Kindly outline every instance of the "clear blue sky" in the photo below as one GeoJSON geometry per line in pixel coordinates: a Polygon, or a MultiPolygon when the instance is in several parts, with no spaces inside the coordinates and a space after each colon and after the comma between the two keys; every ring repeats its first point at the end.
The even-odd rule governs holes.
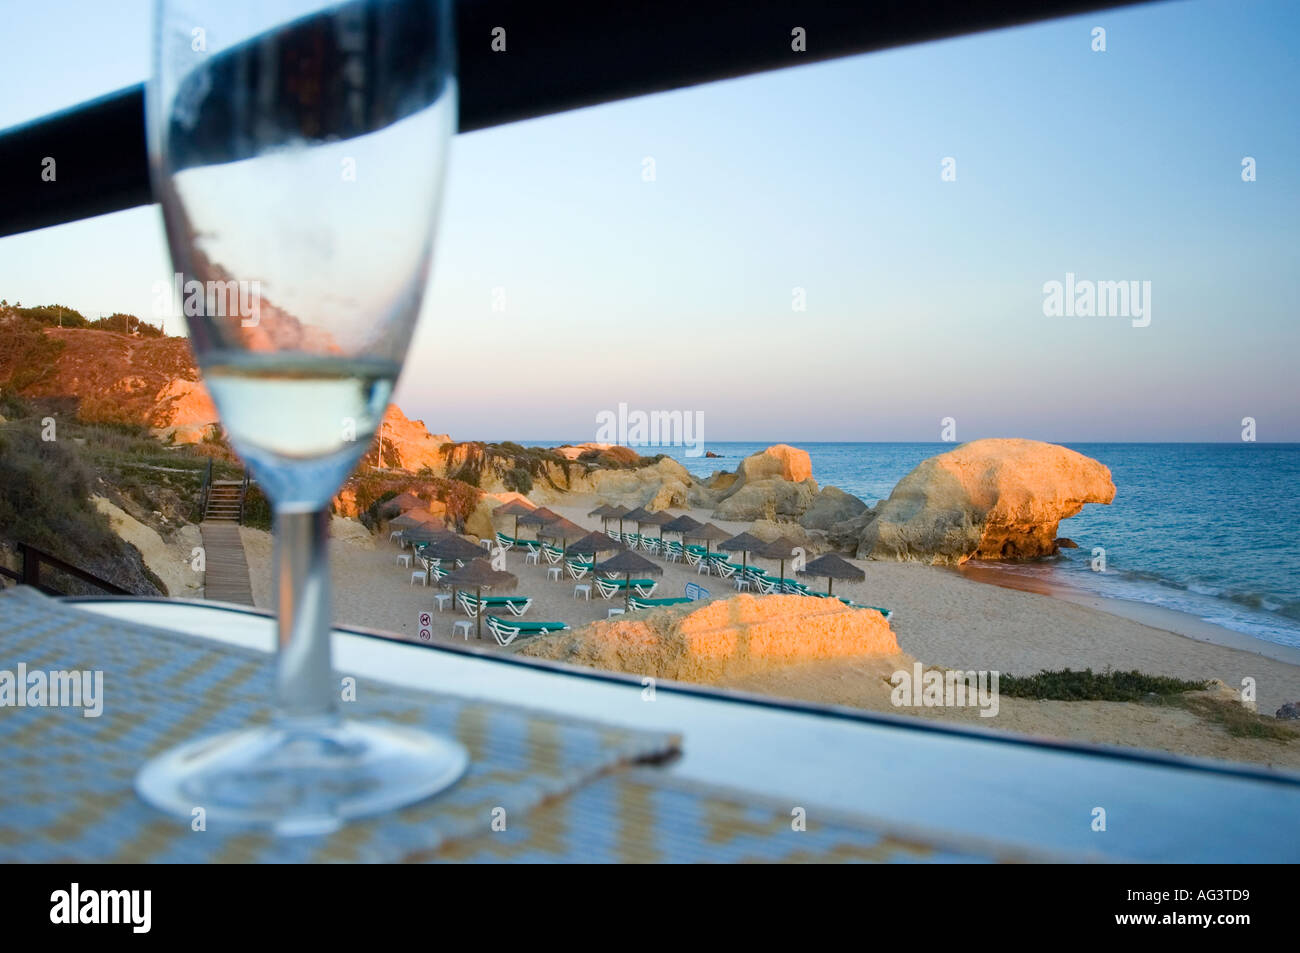
{"type": "MultiPolygon", "coordinates": [[[[1184,0],[796,68],[586,110],[456,137],[431,291],[397,399],[408,414],[460,439],[594,439],[597,411],[617,408],[703,411],[706,440],[936,440],[941,417],[956,417],[959,439],[1011,435],[1060,440],[1236,440],[1243,416],[1257,418],[1260,441],[1300,441],[1296,359],[1300,343],[1300,4],[1276,0],[1184,0]],[[1142,329],[1123,318],[1044,317],[1042,285],[1069,272],[1082,279],[1151,281],[1152,322],[1142,329]],[[1258,160],[1258,181],[1241,182],[1242,156],[1258,160]],[[791,288],[806,288],[807,312],[791,312],[791,288]],[[1107,29],[1107,52],[1090,50],[1092,27],[1107,29]],[[941,182],[941,159],[956,158],[957,181],[941,182]],[[507,312],[491,311],[492,288],[505,289],[507,312]],[[655,158],[657,181],[641,181],[644,156],[655,158]]],[[[18,122],[143,79],[149,65],[149,3],[11,4],[0,44],[0,126],[18,122]]],[[[0,298],[149,315],[153,282],[170,274],[156,207],[0,240],[0,298]]]]}

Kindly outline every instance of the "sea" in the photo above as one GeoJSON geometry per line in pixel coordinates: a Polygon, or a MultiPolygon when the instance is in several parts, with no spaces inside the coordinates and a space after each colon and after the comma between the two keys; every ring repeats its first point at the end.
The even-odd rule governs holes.
{"type": "MultiPolygon", "coordinates": [[[[1050,559],[1018,564],[992,564],[1001,571],[1033,577],[1054,586],[1168,608],[1276,644],[1300,648],[1300,444],[1200,444],[1070,443],[1062,444],[1109,466],[1118,493],[1110,505],[1087,504],[1078,516],[1061,522],[1058,534],[1079,544],[1050,559]],[[1097,557],[1104,550],[1104,572],[1097,557]]],[[[897,482],[923,460],[954,448],[952,443],[792,443],[809,453],[818,485],[833,485],[872,504],[888,496],[897,482]]],[[[734,470],[742,458],[766,448],[767,443],[710,443],[704,448],[720,456],[713,458],[687,456],[687,447],[640,447],[644,454],[664,453],[675,458],[696,476],[707,477],[716,470],[734,470]]],[[[580,441],[544,441],[543,447],[580,441]]]]}

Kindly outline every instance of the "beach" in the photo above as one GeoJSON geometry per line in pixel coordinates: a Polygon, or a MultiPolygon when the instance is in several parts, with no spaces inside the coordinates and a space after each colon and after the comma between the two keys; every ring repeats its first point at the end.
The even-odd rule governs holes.
{"type": "MultiPolygon", "coordinates": [[[[927,666],[1028,675],[1061,668],[1130,671],[1194,680],[1216,679],[1224,684],[1214,690],[1221,698],[1240,689],[1244,678],[1254,679],[1259,713],[1271,714],[1283,703],[1300,699],[1300,651],[1264,643],[1186,615],[1087,595],[1025,591],[990,579],[990,570],[960,570],[909,563],[854,560],[866,573],[865,581],[835,584],[835,594],[893,610],[891,625],[902,653],[897,659],[842,659],[773,667],[771,671],[718,682],[719,687],[898,713],[889,700],[888,674],[919,660],[927,666]]],[[[1003,697],[997,718],[981,718],[975,708],[908,708],[906,713],[1047,737],[1154,748],[1185,754],[1300,768],[1300,743],[1236,737],[1183,709],[1132,703],[1040,701],[1003,697]]],[[[411,571],[397,564],[398,547],[383,535],[371,535],[359,522],[335,517],[332,526],[331,554],[335,622],[393,632],[416,641],[419,612],[433,612],[433,640],[452,642],[452,622],[467,617],[459,611],[436,611],[434,594],[445,590],[410,584],[411,571]]],[[[575,598],[575,583],[566,573],[559,582],[548,579],[546,565],[525,564],[522,551],[508,552],[506,569],[520,578],[515,593],[534,598],[526,620],[564,621],[576,628],[607,617],[622,599],[575,598]]],[[[655,596],[682,594],[688,582],[704,586],[712,599],[736,594],[730,581],[651,557],[664,568],[655,596]]],[[[270,534],[244,527],[242,532],[257,606],[270,608],[270,534]]],[[[550,508],[586,528],[599,528],[599,520],[585,516],[598,501],[577,494],[550,508]]],[[[749,525],[716,521],[724,529],[740,534],[749,525]]],[[[486,628],[479,647],[498,648],[486,628]]],[[[709,511],[684,510],[703,522],[709,520],[709,511]]],[[[512,520],[504,519],[501,528],[512,531],[512,520]]]]}

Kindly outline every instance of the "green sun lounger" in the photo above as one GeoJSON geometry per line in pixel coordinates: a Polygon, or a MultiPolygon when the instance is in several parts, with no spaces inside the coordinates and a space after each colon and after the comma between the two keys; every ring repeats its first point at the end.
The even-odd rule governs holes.
{"type": "Polygon", "coordinates": [[[640,598],[642,597],[634,597],[629,600],[629,606],[633,609],[640,609],[671,606],[691,602],[692,600],[686,597],[640,598]]]}
{"type": "Polygon", "coordinates": [[[859,604],[843,597],[836,597],[843,603],[851,608],[864,609],[872,609],[882,614],[887,621],[893,616],[892,610],[881,607],[859,604]]]}

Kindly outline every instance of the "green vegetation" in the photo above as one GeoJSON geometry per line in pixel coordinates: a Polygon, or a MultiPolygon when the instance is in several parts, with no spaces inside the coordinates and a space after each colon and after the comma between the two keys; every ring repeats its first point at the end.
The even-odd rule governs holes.
{"type": "Polygon", "coordinates": [[[1211,681],[1195,681],[1148,675],[1135,671],[1093,673],[1089,668],[1079,672],[1066,669],[1058,671],[1043,671],[1027,678],[1004,674],[999,679],[999,693],[1005,696],[1047,700],[1136,702],[1177,706],[1225,730],[1233,737],[1261,739],[1286,743],[1300,738],[1300,731],[1274,719],[1261,716],[1233,698],[1201,693],[1210,687],[1211,681]]]}
{"type": "Polygon", "coordinates": [[[1259,739],[1286,743],[1300,738],[1300,731],[1274,718],[1262,717],[1239,702],[1231,699],[1196,696],[1181,699],[1179,704],[1194,714],[1224,729],[1233,737],[1259,739]]]}
{"type": "Polygon", "coordinates": [[[42,327],[85,328],[113,331],[130,334],[136,333],[146,337],[164,337],[163,327],[151,324],[134,315],[118,312],[92,321],[74,308],[58,304],[24,307],[19,302],[10,307],[6,301],[0,300],[0,319],[10,317],[42,327]]]}
{"type": "Polygon", "coordinates": [[[527,495],[533,489],[533,479],[528,470],[521,467],[514,467],[503,475],[503,483],[506,489],[527,495]]]}
{"type": "Polygon", "coordinates": [[[0,318],[0,387],[9,392],[20,391],[41,381],[55,372],[55,361],[66,346],[63,342],[44,334],[41,324],[34,320],[19,316],[10,319],[0,318]]]}
{"type": "Polygon", "coordinates": [[[1150,695],[1167,698],[1188,692],[1201,691],[1209,686],[1209,681],[1188,681],[1160,676],[1147,675],[1137,671],[1093,673],[1091,669],[1076,671],[1067,668],[1059,671],[1042,671],[1035,675],[1025,677],[1003,674],[999,678],[999,693],[1004,696],[1050,700],[1081,701],[1114,701],[1123,702],[1142,701],[1150,695]]]}

